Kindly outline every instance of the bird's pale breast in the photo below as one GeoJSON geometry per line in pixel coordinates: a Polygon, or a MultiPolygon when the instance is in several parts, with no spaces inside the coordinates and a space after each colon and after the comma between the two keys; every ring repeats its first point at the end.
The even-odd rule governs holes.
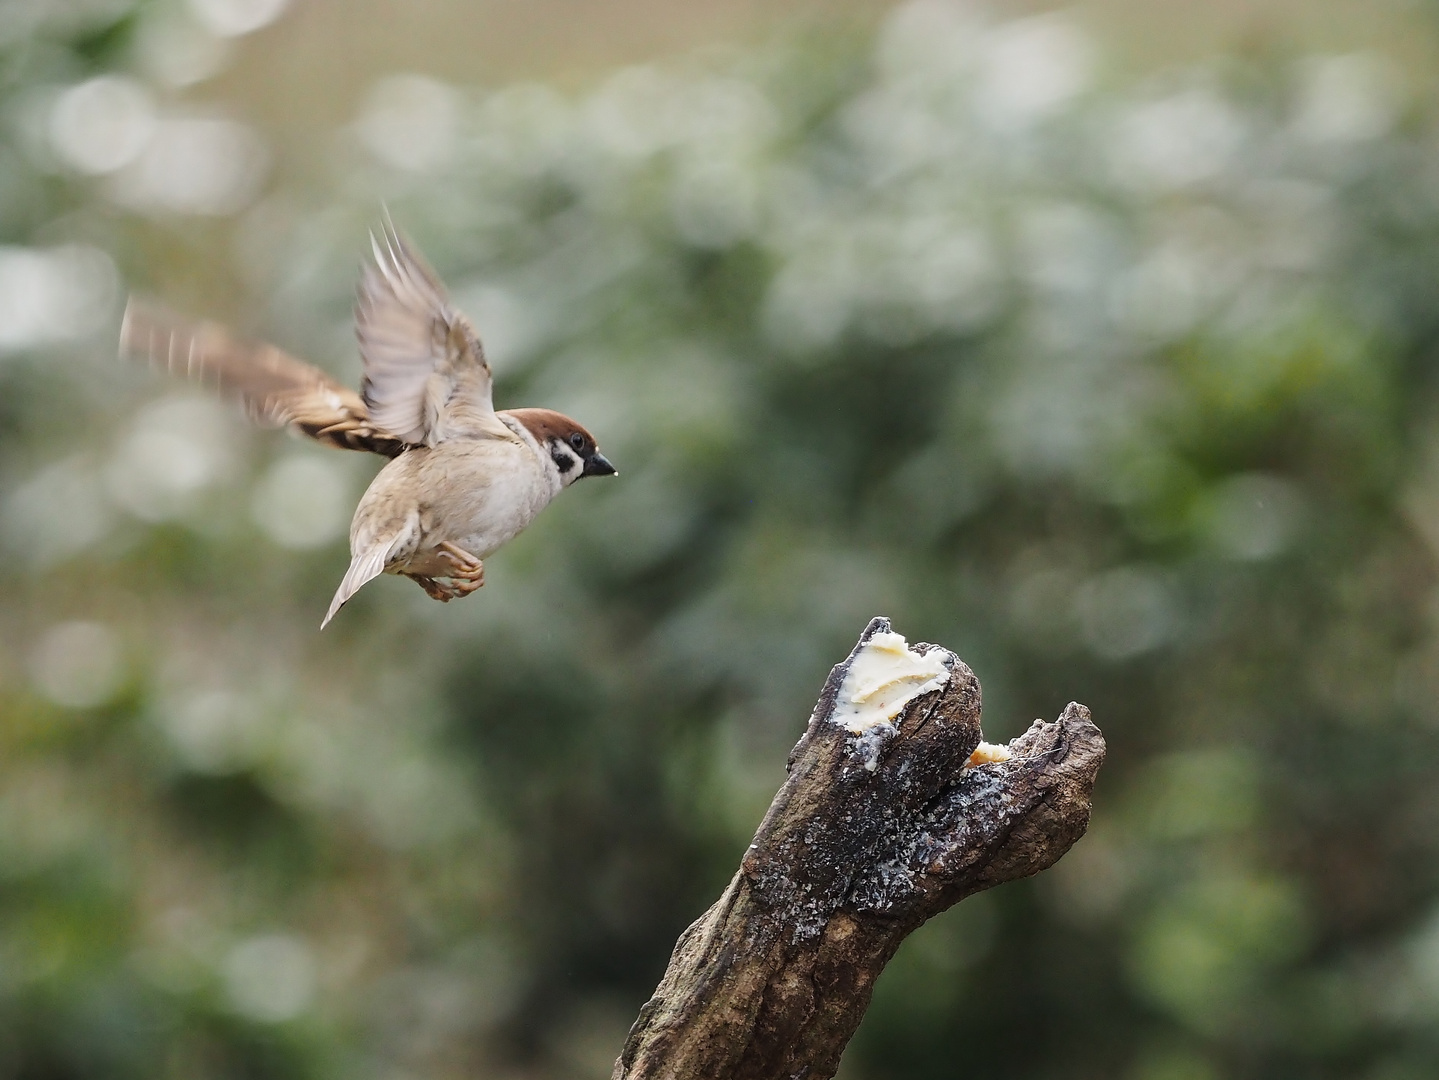
{"type": "Polygon", "coordinates": [[[382,469],[359,502],[351,531],[351,550],[362,550],[380,536],[401,536],[385,568],[393,572],[442,575],[453,567],[433,555],[437,544],[448,541],[483,559],[524,529],[553,497],[557,490],[534,451],[526,445],[506,439],[464,440],[405,452],[382,469]]]}

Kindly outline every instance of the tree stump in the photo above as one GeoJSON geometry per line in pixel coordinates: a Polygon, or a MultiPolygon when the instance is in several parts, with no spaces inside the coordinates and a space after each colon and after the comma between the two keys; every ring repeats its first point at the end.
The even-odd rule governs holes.
{"type": "Polygon", "coordinates": [[[1087,829],[1093,784],[1105,753],[1104,739],[1084,706],[1072,702],[1054,723],[1038,721],[1006,747],[975,754],[981,743],[979,682],[959,657],[937,645],[906,646],[884,618],[875,618],[847,659],[831,671],[805,733],[789,757],[788,774],[725,893],[680,937],[661,983],[634,1023],[613,1072],[613,1080],[816,1080],[833,1076],[844,1048],[867,1008],[875,981],[904,938],[928,919],[975,892],[1037,873],[1056,862],[1087,829]]]}

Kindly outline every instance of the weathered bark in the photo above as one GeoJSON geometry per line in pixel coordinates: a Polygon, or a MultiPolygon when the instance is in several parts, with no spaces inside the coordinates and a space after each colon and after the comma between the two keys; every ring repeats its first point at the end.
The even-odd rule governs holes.
{"type": "MultiPolygon", "coordinates": [[[[841,682],[862,645],[890,624],[875,618],[852,653],[829,676],[806,732],[790,756],[789,773],[724,895],[680,937],[659,988],[641,1010],[614,1069],[613,1080],[753,1080],[830,1077],[868,1005],[875,980],[904,938],[926,920],[975,892],[1042,871],[1062,856],[1087,828],[1092,787],[1106,750],[1086,707],[1071,703],[1055,723],[1038,722],[1009,745],[1009,761],[965,766],[980,740],[981,689],[973,673],[956,655],[940,649],[950,674],[946,685],[912,700],[892,728],[857,736],[831,719],[841,682]]],[[[923,655],[939,646],[914,645],[923,655]]]]}

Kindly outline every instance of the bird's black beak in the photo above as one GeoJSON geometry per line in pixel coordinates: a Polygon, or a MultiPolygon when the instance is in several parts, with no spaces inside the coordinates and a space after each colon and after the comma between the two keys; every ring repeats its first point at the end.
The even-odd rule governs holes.
{"type": "Polygon", "coordinates": [[[581,474],[583,476],[594,476],[617,475],[617,470],[602,454],[595,452],[586,461],[581,474]]]}

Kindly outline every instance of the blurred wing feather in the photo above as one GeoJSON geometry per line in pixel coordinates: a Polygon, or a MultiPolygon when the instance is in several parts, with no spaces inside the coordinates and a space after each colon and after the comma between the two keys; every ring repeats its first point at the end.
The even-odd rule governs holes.
{"type": "Polygon", "coordinates": [[[493,416],[491,373],[477,335],[466,318],[451,306],[442,283],[387,219],[378,237],[371,235],[373,258],[363,267],[356,306],[356,327],[364,368],[363,398],[372,421],[412,445],[434,445],[457,431],[466,413],[480,420],[493,416]]]}
{"type": "Polygon", "coordinates": [[[240,401],[255,422],[272,426],[290,426],[310,437],[338,448],[369,451],[392,457],[403,450],[405,442],[373,422],[362,398],[318,369],[270,345],[238,339],[218,324],[187,319],[154,305],[131,299],[126,310],[120,341],[122,355],[142,358],[199,382],[216,385],[221,392],[240,401]]]}

